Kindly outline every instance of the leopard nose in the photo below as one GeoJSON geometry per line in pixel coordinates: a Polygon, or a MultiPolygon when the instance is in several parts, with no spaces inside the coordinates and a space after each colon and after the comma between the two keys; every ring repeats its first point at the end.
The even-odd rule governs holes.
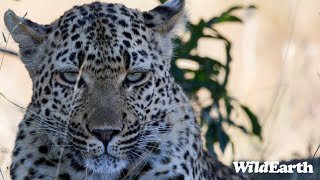
{"type": "Polygon", "coordinates": [[[93,136],[94,134],[104,145],[106,149],[108,144],[112,139],[112,138],[120,132],[119,130],[92,130],[91,134],[92,132],[93,136]]]}

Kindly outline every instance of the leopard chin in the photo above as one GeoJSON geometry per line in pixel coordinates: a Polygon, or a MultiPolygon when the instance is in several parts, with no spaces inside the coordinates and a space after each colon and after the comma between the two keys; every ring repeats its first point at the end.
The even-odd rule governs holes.
{"type": "Polygon", "coordinates": [[[99,174],[110,175],[115,176],[113,175],[118,175],[127,167],[129,163],[127,160],[121,159],[111,156],[107,154],[103,154],[101,155],[96,157],[92,157],[85,159],[85,167],[86,167],[88,171],[92,171],[95,174],[99,174]]]}

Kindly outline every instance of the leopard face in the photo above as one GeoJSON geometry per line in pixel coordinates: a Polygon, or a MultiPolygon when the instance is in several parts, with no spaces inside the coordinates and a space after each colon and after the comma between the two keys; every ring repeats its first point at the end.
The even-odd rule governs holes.
{"type": "Polygon", "coordinates": [[[175,100],[164,92],[170,87],[171,77],[169,73],[172,50],[171,40],[177,23],[183,19],[183,11],[184,1],[173,1],[148,12],[142,12],[128,8],[119,4],[106,4],[98,2],[72,8],[50,25],[40,25],[15,15],[12,11],[8,11],[5,16],[5,22],[14,39],[19,45],[21,58],[29,72],[33,83],[33,91],[32,102],[29,107],[37,114],[29,124],[40,134],[47,136],[54,148],[50,150],[60,152],[60,147],[64,147],[69,156],[74,159],[93,172],[112,174],[119,173],[146,153],[158,150],[160,140],[159,135],[170,131],[172,126],[171,122],[166,121],[164,117],[165,112],[175,100]]]}

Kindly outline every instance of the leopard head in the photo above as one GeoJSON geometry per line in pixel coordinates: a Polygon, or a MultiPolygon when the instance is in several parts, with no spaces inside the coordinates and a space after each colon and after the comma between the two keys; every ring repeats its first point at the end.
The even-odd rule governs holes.
{"type": "Polygon", "coordinates": [[[81,6],[77,6],[68,11],[58,19],[49,25],[41,25],[19,16],[9,9],[5,14],[5,23],[15,42],[19,44],[21,59],[29,73],[33,83],[33,92],[32,101],[27,112],[33,112],[32,125],[40,136],[46,135],[53,146],[50,150],[54,151],[54,147],[66,145],[70,156],[80,162],[87,168],[96,173],[106,173],[111,174],[118,173],[143,155],[147,151],[153,151],[161,140],[158,135],[170,130],[170,122],[166,121],[163,114],[173,101],[167,91],[172,81],[169,71],[172,52],[172,39],[178,26],[184,21],[184,0],[172,0],[145,13],[131,9],[119,4],[109,4],[98,2],[81,6]]]}

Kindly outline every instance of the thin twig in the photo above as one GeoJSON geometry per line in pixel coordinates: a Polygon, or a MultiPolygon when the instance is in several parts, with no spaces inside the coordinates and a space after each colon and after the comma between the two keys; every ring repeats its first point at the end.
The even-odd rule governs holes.
{"type": "MultiPolygon", "coordinates": [[[[7,38],[6,39],[3,33],[2,33],[5,43],[4,51],[5,50],[7,49],[8,41],[10,37],[11,34],[9,33],[7,38]]],[[[0,64],[0,71],[1,69],[5,55],[7,53],[3,52],[0,64]]]]}
{"type": "Polygon", "coordinates": [[[313,161],[320,147],[320,144],[319,144],[313,156],[311,162],[311,166],[313,163],[313,161]]]}
{"type": "MultiPolygon", "coordinates": [[[[261,123],[263,127],[265,125],[267,120],[269,119],[276,108],[275,107],[282,93],[281,88],[281,86],[284,82],[283,76],[285,73],[285,66],[288,60],[288,55],[289,51],[291,48],[291,44],[293,43],[293,39],[294,31],[296,23],[295,23],[297,16],[299,8],[300,0],[296,0],[296,4],[295,5],[292,13],[289,19],[291,24],[289,32],[288,31],[289,42],[286,48],[284,57],[283,58],[283,62],[281,66],[280,76],[280,80],[278,88],[276,90],[275,94],[275,98],[272,99],[271,105],[267,112],[265,116],[262,120],[261,123]]],[[[276,121],[274,117],[269,124],[271,124],[269,128],[266,130],[264,131],[269,132],[269,133],[265,135],[266,139],[262,148],[261,149],[260,154],[262,154],[266,151],[267,147],[270,142],[268,142],[268,138],[270,135],[272,125],[276,124],[276,121]]]]}
{"type": "Polygon", "coordinates": [[[18,53],[11,50],[7,50],[7,49],[0,48],[0,52],[5,53],[3,54],[8,54],[19,57],[19,54],[18,53]]]}
{"type": "Polygon", "coordinates": [[[5,179],[2,172],[1,168],[0,167],[0,172],[2,179],[2,180],[6,180],[5,179]]]}
{"type": "Polygon", "coordinates": [[[294,13],[292,14],[291,21],[290,31],[288,32],[289,38],[289,42],[287,46],[286,47],[284,58],[283,58],[284,60],[282,64],[281,72],[280,73],[280,77],[279,88],[277,88],[275,95],[275,97],[272,102],[270,108],[266,114],[266,115],[263,121],[262,122],[262,126],[265,122],[265,120],[269,119],[269,118],[274,110],[275,108],[276,103],[280,96],[281,93],[280,88],[282,83],[283,85],[283,78],[282,78],[285,72],[284,73],[285,66],[288,60],[288,55],[290,48],[291,50],[291,45],[293,42],[294,28],[296,23],[295,23],[297,15],[298,7],[299,9],[300,0],[297,0],[296,4],[294,8],[294,13]]]}
{"type": "Polygon", "coordinates": [[[0,92],[0,96],[1,96],[9,102],[14,105],[22,109],[26,110],[26,108],[19,105],[14,102],[8,98],[3,94],[0,92]]]}
{"type": "MultiPolygon", "coordinates": [[[[74,86],[72,100],[71,100],[73,105],[74,105],[77,91],[78,89],[79,82],[81,78],[83,71],[84,68],[87,62],[87,59],[85,59],[83,63],[80,66],[79,75],[78,73],[77,80],[74,86]]],[[[58,165],[56,170],[56,174],[55,179],[58,179],[59,174],[61,166],[62,161],[62,157],[65,149],[64,147],[61,147],[60,152],[59,160],[58,165]]],[[[66,124],[66,126],[64,130],[65,133],[68,133],[68,127],[70,119],[71,119],[72,111],[70,110],[66,124]]],[[[66,138],[63,138],[63,142],[65,142],[66,138]]],[[[84,31],[84,29],[82,26],[82,31],[80,32],[84,31]]],[[[83,18],[82,15],[81,17],[83,18]]]]}

